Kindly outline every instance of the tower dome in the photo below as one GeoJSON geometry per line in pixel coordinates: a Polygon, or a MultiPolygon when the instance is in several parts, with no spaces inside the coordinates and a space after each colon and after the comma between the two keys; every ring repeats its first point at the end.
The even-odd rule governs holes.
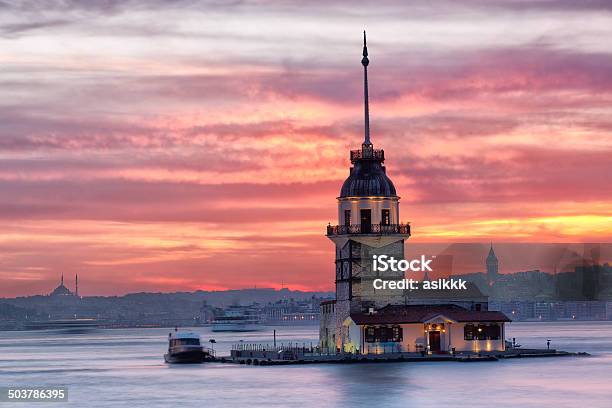
{"type": "Polygon", "coordinates": [[[384,157],[384,151],[374,149],[370,146],[364,144],[361,150],[357,150],[351,151],[351,161],[353,165],[350,170],[350,174],[341,187],[340,198],[351,197],[397,197],[395,186],[387,174],[383,165],[384,157]]]}

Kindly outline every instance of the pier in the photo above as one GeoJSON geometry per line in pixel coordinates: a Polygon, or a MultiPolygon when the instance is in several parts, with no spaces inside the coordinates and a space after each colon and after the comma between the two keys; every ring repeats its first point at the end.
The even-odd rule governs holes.
{"type": "Polygon", "coordinates": [[[294,343],[277,346],[272,346],[261,344],[255,344],[240,343],[233,346],[229,356],[222,356],[216,357],[211,361],[226,363],[260,366],[275,365],[306,364],[313,364],[330,363],[343,364],[385,362],[428,362],[441,361],[474,362],[497,361],[505,359],[547,357],[590,356],[587,352],[569,352],[552,349],[523,349],[515,348],[504,351],[479,352],[441,353],[411,352],[392,352],[363,354],[347,353],[329,353],[321,351],[318,347],[308,346],[304,344],[294,343]]]}

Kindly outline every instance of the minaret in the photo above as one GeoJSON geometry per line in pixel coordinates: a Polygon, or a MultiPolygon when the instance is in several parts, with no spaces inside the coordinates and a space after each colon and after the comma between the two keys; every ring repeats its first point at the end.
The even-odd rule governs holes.
{"type": "Polygon", "coordinates": [[[79,297],[78,286],[78,274],[79,273],[75,274],[75,296],[78,297],[79,297]]]}
{"type": "Polygon", "coordinates": [[[499,263],[493,248],[492,243],[491,244],[490,249],[486,259],[487,279],[490,286],[496,281],[498,275],[498,271],[499,263]]]}
{"type": "Polygon", "coordinates": [[[373,147],[370,137],[368,84],[367,69],[369,63],[365,32],[361,63],[364,68],[364,140],[359,150],[350,150],[350,159],[352,166],[348,177],[342,186],[338,199],[338,225],[327,225],[327,236],[336,245],[336,294],[334,318],[322,317],[321,333],[327,333],[321,344],[332,344],[341,349],[348,335],[347,328],[343,326],[347,318],[354,313],[361,313],[391,304],[404,304],[404,297],[402,291],[394,290],[374,290],[373,281],[378,278],[399,280],[404,278],[404,273],[389,271],[385,272],[373,271],[372,263],[374,255],[386,255],[400,259],[404,259],[404,240],[410,236],[410,225],[400,223],[399,208],[399,197],[392,182],[386,173],[384,162],[384,151],[373,147]],[[324,321],[335,321],[335,327],[325,325],[324,321]]]}

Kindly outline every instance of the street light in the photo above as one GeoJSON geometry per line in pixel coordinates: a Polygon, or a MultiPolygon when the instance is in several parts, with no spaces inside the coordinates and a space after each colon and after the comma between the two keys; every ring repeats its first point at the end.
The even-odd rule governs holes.
{"type": "Polygon", "coordinates": [[[211,348],[214,356],[214,345],[216,342],[216,340],[214,339],[209,339],[210,344],[211,342],[211,348]]]}

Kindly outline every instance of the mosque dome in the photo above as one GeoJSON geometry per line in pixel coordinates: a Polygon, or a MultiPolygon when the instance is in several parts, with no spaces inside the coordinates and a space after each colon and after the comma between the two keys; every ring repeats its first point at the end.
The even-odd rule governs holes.
{"type": "Polygon", "coordinates": [[[60,296],[73,295],[73,294],[64,284],[64,280],[62,275],[60,284],[50,293],[50,296],[60,296]]]}
{"type": "Polygon", "coordinates": [[[62,284],[61,284],[53,290],[50,295],[53,296],[72,295],[72,293],[67,287],[62,284]]]}

